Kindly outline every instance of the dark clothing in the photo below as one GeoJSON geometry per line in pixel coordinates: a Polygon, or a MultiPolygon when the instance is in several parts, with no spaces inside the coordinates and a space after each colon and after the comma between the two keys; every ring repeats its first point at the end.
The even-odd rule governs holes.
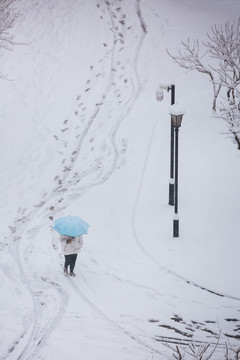
{"type": "Polygon", "coordinates": [[[65,262],[64,266],[67,270],[68,266],[70,266],[70,272],[72,273],[74,269],[77,257],[77,254],[71,254],[69,255],[65,255],[65,262]]]}

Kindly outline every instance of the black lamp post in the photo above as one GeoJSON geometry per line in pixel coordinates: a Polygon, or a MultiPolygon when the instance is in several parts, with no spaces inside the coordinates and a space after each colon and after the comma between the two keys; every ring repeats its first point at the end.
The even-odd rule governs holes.
{"type": "Polygon", "coordinates": [[[179,146],[178,141],[179,129],[181,126],[182,120],[184,113],[184,111],[178,106],[180,105],[172,105],[170,109],[171,120],[171,124],[173,128],[175,131],[175,173],[174,190],[175,200],[174,198],[175,207],[174,211],[173,228],[173,237],[179,237],[179,227],[178,206],[178,148],[179,146]]]}
{"type": "MultiPolygon", "coordinates": [[[[169,188],[169,205],[174,205],[174,128],[171,121],[170,138],[170,169],[169,188]]],[[[169,84],[160,84],[159,86],[159,90],[157,91],[156,96],[158,101],[162,101],[163,99],[163,91],[161,90],[166,90],[167,92],[171,91],[171,105],[175,104],[175,84],[167,85],[169,84]]]]}
{"type": "MultiPolygon", "coordinates": [[[[174,205],[174,128],[171,120],[171,124],[170,147],[170,170],[169,189],[169,205],[174,205]]],[[[173,83],[168,89],[168,91],[171,90],[171,105],[175,104],[175,86],[173,83]]]]}

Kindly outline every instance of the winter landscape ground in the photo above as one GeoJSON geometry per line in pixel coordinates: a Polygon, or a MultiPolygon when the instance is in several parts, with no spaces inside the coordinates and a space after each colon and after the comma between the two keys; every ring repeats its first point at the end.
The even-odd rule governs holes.
{"type": "Polygon", "coordinates": [[[0,245],[0,359],[85,360],[144,360],[173,359],[173,348],[196,344],[219,344],[213,358],[224,359],[225,343],[229,341],[234,348],[239,347],[240,331],[239,213],[240,152],[232,142],[224,136],[225,123],[213,117],[211,112],[212,90],[208,78],[198,72],[188,72],[178,67],[166,53],[166,48],[176,54],[181,42],[189,37],[204,40],[212,25],[237,20],[240,13],[239,0],[18,0],[15,5],[20,15],[12,32],[18,45],[1,57],[1,73],[10,80],[0,80],[1,102],[0,155],[1,214],[0,245]],[[166,92],[163,102],[157,102],[155,95],[158,83],[172,83],[176,84],[176,100],[184,106],[185,113],[180,131],[179,156],[179,200],[180,238],[172,238],[173,209],[168,203],[170,120],[169,114],[170,94],[166,92]],[[89,234],[84,237],[84,247],[77,261],[75,278],[63,277],[63,257],[60,251],[58,235],[52,228],[55,218],[69,214],[79,216],[90,224],[89,234]]]}

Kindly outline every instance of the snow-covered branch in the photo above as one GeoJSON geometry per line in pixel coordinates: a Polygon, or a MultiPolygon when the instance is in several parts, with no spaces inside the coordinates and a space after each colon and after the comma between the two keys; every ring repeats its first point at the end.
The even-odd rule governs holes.
{"type": "MultiPolygon", "coordinates": [[[[18,15],[13,6],[15,0],[0,0],[0,56],[2,56],[4,50],[13,50],[13,48],[15,44],[13,40],[14,38],[12,34],[10,32],[13,27],[14,26],[17,19],[18,15]]],[[[4,75],[0,74],[0,78],[3,79],[7,79],[4,75]]]]}
{"type": "Polygon", "coordinates": [[[213,99],[212,108],[216,117],[223,119],[228,123],[228,130],[240,151],[240,134],[239,136],[240,122],[240,17],[236,23],[227,22],[222,26],[215,25],[211,27],[211,33],[207,33],[207,41],[201,43],[201,48],[198,40],[192,40],[188,39],[186,43],[182,41],[183,50],[179,50],[177,55],[173,55],[167,50],[168,55],[181,67],[190,70],[196,70],[201,73],[207,74],[210,78],[213,89],[213,99]],[[219,105],[217,104],[220,93],[224,99],[224,104],[219,105]]]}

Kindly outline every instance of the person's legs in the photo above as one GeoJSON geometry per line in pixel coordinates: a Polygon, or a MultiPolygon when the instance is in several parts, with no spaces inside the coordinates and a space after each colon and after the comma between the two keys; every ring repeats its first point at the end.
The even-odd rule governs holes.
{"type": "Polygon", "coordinates": [[[71,263],[71,255],[65,255],[65,258],[64,271],[65,272],[67,273],[67,269],[68,267],[71,263]]]}
{"type": "Polygon", "coordinates": [[[75,265],[77,257],[77,254],[72,254],[71,257],[70,270],[70,274],[75,274],[73,272],[75,265]]]}

